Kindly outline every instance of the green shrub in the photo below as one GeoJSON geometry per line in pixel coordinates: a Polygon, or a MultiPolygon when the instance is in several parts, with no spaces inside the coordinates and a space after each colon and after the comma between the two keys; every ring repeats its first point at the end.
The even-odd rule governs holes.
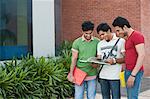
{"type": "Polygon", "coordinates": [[[72,42],[67,41],[63,41],[63,42],[60,47],[59,54],[59,56],[63,57],[61,58],[61,62],[64,64],[65,68],[69,71],[71,62],[71,58],[72,54],[71,50],[72,46],[72,42]]]}
{"type": "MultiPolygon", "coordinates": [[[[0,97],[3,97],[4,99],[15,98],[25,99],[24,98],[30,99],[37,98],[42,99],[40,98],[53,99],[64,99],[67,97],[68,97],[72,96],[73,92],[73,85],[67,80],[68,68],[65,68],[67,67],[63,65],[66,65],[65,60],[63,57],[59,58],[50,58],[46,59],[43,57],[36,59],[33,57],[29,55],[28,56],[24,58],[23,57],[21,61],[13,60],[9,62],[5,62],[3,67],[1,64],[0,69],[0,97]]],[[[66,63],[69,65],[71,64],[66,63]]]]}

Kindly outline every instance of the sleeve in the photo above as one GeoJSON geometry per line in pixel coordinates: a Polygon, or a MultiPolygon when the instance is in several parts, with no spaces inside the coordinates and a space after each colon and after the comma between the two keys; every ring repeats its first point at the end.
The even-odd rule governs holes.
{"type": "Polygon", "coordinates": [[[121,43],[121,51],[122,53],[125,52],[125,40],[124,39],[120,39],[121,43]]]}
{"type": "Polygon", "coordinates": [[[100,45],[102,44],[98,43],[97,48],[97,55],[102,55],[101,49],[100,45]]]}
{"type": "Polygon", "coordinates": [[[139,44],[144,43],[144,36],[140,33],[136,33],[134,36],[133,41],[134,45],[138,45],[139,44]]]}
{"type": "Polygon", "coordinates": [[[75,40],[72,45],[72,51],[77,51],[78,52],[79,51],[79,47],[78,40],[75,40]]]}

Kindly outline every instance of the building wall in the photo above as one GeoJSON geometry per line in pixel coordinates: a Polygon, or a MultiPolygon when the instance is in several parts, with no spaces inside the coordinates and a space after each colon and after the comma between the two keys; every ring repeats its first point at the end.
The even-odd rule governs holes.
{"type": "Polygon", "coordinates": [[[150,17],[149,19],[150,13],[150,0],[141,0],[141,30],[145,37],[145,43],[146,41],[145,45],[146,51],[146,56],[144,64],[145,66],[145,75],[150,75],[150,71],[149,73],[150,69],[150,65],[149,67],[150,63],[150,60],[149,62],[150,58],[150,42],[149,44],[150,40],[150,37],[149,39],[150,35],[150,17]]]}
{"type": "MultiPolygon", "coordinates": [[[[96,27],[100,22],[107,22],[111,25],[113,19],[117,16],[123,16],[129,19],[129,21],[133,24],[131,24],[135,29],[140,30],[140,0],[63,0],[62,5],[62,39],[72,40],[79,36],[81,31],[81,23],[85,20],[90,20],[94,22],[96,27]]],[[[96,33],[95,34],[96,36],[96,33]]]]}
{"type": "MultiPolygon", "coordinates": [[[[106,22],[110,24],[111,25],[114,18],[118,16],[122,16],[128,19],[130,22],[133,28],[139,31],[143,31],[142,32],[146,37],[147,35],[146,42],[146,46],[149,47],[146,49],[148,54],[150,54],[148,51],[150,48],[148,45],[147,41],[148,42],[149,41],[148,36],[149,35],[148,32],[150,28],[150,22],[149,23],[146,21],[150,21],[150,20],[147,20],[149,16],[150,12],[150,5],[149,0],[63,0],[62,3],[62,12],[61,23],[61,39],[63,40],[67,40],[72,41],[78,37],[82,35],[81,32],[81,25],[84,20],[90,20],[94,22],[95,24],[95,29],[97,25],[102,22],[106,22]],[[144,26],[147,25],[146,27],[144,26]]],[[[148,60],[148,56],[146,56],[145,65],[146,70],[145,74],[146,76],[149,75],[150,77],[150,73],[147,72],[150,70],[150,67],[147,65],[150,64],[150,63],[148,60]]],[[[97,36],[96,31],[95,31],[94,35],[97,36]]]]}

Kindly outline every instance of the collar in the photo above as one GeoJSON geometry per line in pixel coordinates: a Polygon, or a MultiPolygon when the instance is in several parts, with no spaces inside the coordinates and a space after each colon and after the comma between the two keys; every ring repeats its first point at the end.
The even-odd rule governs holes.
{"type": "Polygon", "coordinates": [[[113,33],[113,37],[112,40],[114,40],[118,38],[115,33],[113,33]]]}
{"type": "MultiPolygon", "coordinates": [[[[84,36],[83,34],[82,37],[82,41],[87,41],[84,36]]],[[[95,40],[94,39],[93,35],[90,40],[89,41],[95,40]]]]}
{"type": "MultiPolygon", "coordinates": [[[[116,33],[111,34],[113,35],[113,37],[110,41],[118,39],[118,36],[117,38],[116,33]]],[[[102,41],[106,41],[104,38],[102,41]]]]}

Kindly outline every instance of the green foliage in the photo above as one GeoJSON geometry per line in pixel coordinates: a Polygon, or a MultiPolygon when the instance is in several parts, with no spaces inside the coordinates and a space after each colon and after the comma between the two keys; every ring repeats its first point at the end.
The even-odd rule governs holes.
{"type": "Polygon", "coordinates": [[[63,41],[62,45],[61,45],[60,49],[59,53],[60,51],[59,55],[62,57],[61,60],[67,70],[71,69],[70,68],[71,60],[72,53],[71,50],[72,46],[72,42],[67,41],[63,41]]]}
{"type": "Polygon", "coordinates": [[[73,85],[67,80],[68,68],[66,68],[66,65],[70,65],[69,61],[65,63],[65,61],[64,57],[56,58],[50,58],[46,59],[43,57],[36,59],[32,56],[28,55],[28,56],[24,58],[20,61],[15,60],[15,59],[9,62],[5,62],[3,66],[1,64],[0,69],[0,98],[7,99],[15,98],[24,99],[65,99],[65,97],[70,97],[73,93],[73,85]]]}

